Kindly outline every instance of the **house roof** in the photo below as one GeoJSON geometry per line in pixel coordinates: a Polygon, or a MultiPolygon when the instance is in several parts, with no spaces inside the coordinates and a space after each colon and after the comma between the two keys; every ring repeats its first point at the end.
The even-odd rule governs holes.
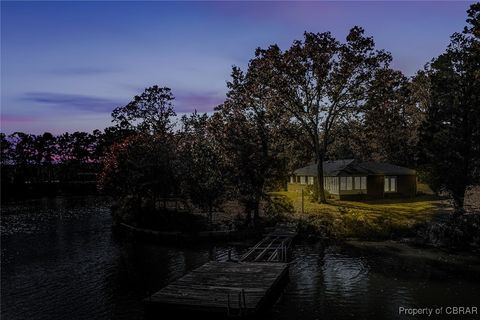
{"type": "MultiPolygon", "coordinates": [[[[416,174],[416,171],[408,168],[402,167],[387,163],[363,162],[359,163],[352,159],[343,159],[345,160],[324,161],[323,166],[324,176],[342,176],[365,175],[373,175],[377,174],[384,175],[412,175],[416,174]]],[[[294,175],[305,176],[317,176],[317,164],[312,164],[294,171],[294,175]]]]}

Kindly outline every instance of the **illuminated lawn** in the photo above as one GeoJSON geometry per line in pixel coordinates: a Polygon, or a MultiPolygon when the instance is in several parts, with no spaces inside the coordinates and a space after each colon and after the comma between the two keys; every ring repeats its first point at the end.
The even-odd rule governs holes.
{"type": "Polygon", "coordinates": [[[304,232],[331,238],[343,238],[350,237],[366,239],[376,239],[395,238],[414,235],[416,227],[430,221],[433,217],[435,208],[439,200],[431,196],[423,196],[410,199],[388,199],[368,202],[350,201],[328,200],[328,204],[321,204],[309,201],[308,196],[304,197],[304,214],[301,213],[301,194],[296,192],[275,192],[274,195],[289,201],[294,205],[294,217],[300,221],[300,225],[304,232]]]}

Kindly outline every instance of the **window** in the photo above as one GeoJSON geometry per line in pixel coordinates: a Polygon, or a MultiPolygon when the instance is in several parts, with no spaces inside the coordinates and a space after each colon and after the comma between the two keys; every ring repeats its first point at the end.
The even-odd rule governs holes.
{"type": "Polygon", "coordinates": [[[384,179],[384,191],[387,192],[396,192],[397,188],[396,187],[396,177],[392,176],[386,176],[384,179]]]}
{"type": "Polygon", "coordinates": [[[331,177],[327,177],[327,181],[326,186],[327,190],[331,191],[333,190],[332,187],[332,179],[331,177]]]}
{"type": "Polygon", "coordinates": [[[306,184],[306,177],[304,176],[300,176],[300,184],[306,184]]]}
{"type": "Polygon", "coordinates": [[[396,188],[397,190],[396,185],[396,177],[391,177],[390,180],[390,190],[391,192],[395,192],[397,191],[396,188]]]}
{"type": "Polygon", "coordinates": [[[308,177],[308,184],[313,185],[314,183],[314,177],[308,177]]]}
{"type": "Polygon", "coordinates": [[[352,186],[353,178],[351,177],[347,177],[346,191],[347,190],[352,190],[352,186]]]}
{"type": "Polygon", "coordinates": [[[367,177],[361,177],[361,188],[362,190],[366,190],[367,188],[367,177]]]}
{"type": "Polygon", "coordinates": [[[292,176],[290,178],[290,183],[294,183],[295,182],[295,178],[296,177],[292,176]]]}
{"type": "Polygon", "coordinates": [[[340,190],[346,190],[346,177],[340,177],[340,190]]]}
{"type": "Polygon", "coordinates": [[[354,180],[354,189],[361,189],[361,177],[355,177],[354,180]]]}

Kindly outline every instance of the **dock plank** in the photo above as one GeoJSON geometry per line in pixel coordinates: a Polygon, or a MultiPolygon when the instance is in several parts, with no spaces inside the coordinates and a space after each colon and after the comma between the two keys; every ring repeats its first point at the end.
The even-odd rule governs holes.
{"type": "Polygon", "coordinates": [[[245,316],[257,314],[269,301],[274,301],[281,291],[283,284],[288,280],[288,266],[286,252],[297,232],[290,226],[279,226],[254,246],[237,262],[221,262],[211,261],[197,268],[163,288],[145,300],[147,307],[165,312],[172,309],[176,315],[179,311],[195,312],[202,312],[224,316],[239,315],[245,316]]]}

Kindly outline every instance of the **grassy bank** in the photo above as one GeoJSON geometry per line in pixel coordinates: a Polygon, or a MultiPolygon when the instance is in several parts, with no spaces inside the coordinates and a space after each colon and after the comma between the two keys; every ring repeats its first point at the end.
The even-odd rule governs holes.
{"type": "Polygon", "coordinates": [[[329,200],[327,204],[321,204],[309,201],[308,197],[304,196],[303,214],[301,194],[296,192],[275,192],[272,196],[291,202],[294,209],[293,217],[299,221],[301,230],[305,235],[342,239],[347,238],[356,238],[369,240],[380,239],[391,239],[405,237],[414,235],[417,227],[432,220],[434,215],[434,211],[438,200],[431,196],[422,196],[409,199],[389,199],[365,202],[351,201],[329,200]]]}

